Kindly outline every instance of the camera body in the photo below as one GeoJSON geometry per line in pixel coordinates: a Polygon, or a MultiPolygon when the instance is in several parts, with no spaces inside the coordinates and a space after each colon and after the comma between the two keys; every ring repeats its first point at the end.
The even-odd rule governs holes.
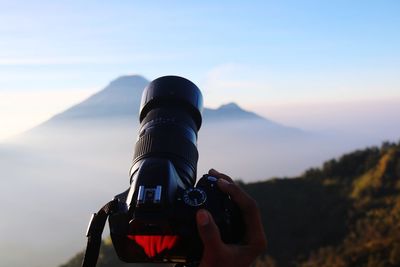
{"type": "Polygon", "coordinates": [[[140,116],[140,127],[130,174],[130,188],[114,198],[115,206],[109,216],[109,223],[111,236],[114,247],[120,259],[126,262],[145,262],[160,263],[164,262],[181,263],[192,263],[200,260],[203,248],[196,226],[196,212],[200,209],[206,209],[211,213],[220,231],[222,240],[227,243],[236,243],[242,241],[244,228],[240,210],[228,195],[219,190],[216,178],[205,174],[195,187],[198,156],[197,145],[197,133],[201,127],[202,97],[200,90],[189,80],[175,76],[164,76],[153,81],[145,89],[142,96],[140,116]]]}
{"type": "Polygon", "coordinates": [[[172,262],[176,263],[187,262],[195,262],[200,260],[203,248],[197,229],[195,217],[197,210],[206,209],[211,213],[220,231],[222,240],[227,243],[236,243],[240,241],[243,235],[243,226],[239,209],[232,201],[229,196],[218,189],[216,178],[205,174],[197,183],[196,187],[181,188],[175,181],[179,179],[172,163],[164,159],[151,159],[148,161],[144,161],[137,174],[135,186],[115,197],[118,201],[118,209],[110,215],[109,220],[111,237],[118,256],[122,260],[126,262],[172,262]],[[156,177],[149,180],[148,177],[156,177]]]}

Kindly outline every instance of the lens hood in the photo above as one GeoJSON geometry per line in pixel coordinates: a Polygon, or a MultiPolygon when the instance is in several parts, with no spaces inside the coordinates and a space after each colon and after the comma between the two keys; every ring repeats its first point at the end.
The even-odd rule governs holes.
{"type": "Polygon", "coordinates": [[[198,87],[190,81],[184,78],[177,76],[163,76],[152,81],[145,89],[142,95],[140,111],[140,123],[152,109],[169,106],[178,106],[184,108],[192,117],[196,124],[198,130],[200,129],[202,121],[201,115],[203,107],[203,102],[202,95],[198,87]]]}

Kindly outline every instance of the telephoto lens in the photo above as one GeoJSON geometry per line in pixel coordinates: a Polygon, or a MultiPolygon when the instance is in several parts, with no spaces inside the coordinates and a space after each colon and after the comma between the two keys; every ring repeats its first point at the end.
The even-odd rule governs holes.
{"type": "MultiPolygon", "coordinates": [[[[112,240],[118,255],[122,260],[129,262],[179,262],[186,261],[187,255],[187,241],[193,237],[193,227],[188,228],[187,218],[191,217],[185,209],[181,207],[184,191],[195,186],[198,157],[197,144],[197,134],[201,126],[202,120],[201,114],[203,102],[201,92],[195,84],[184,78],[176,76],[164,76],[153,81],[145,88],[142,96],[139,119],[140,123],[138,138],[135,147],[133,160],[130,172],[130,188],[127,193],[123,193],[117,196],[119,204],[119,212],[111,215],[109,220],[112,240]]],[[[201,245],[197,241],[195,250],[201,251],[201,245]]]]}
{"type": "Polygon", "coordinates": [[[140,111],[140,127],[138,139],[135,148],[134,157],[130,174],[132,177],[138,169],[142,161],[147,158],[163,158],[171,161],[179,175],[181,183],[185,186],[194,186],[196,179],[196,173],[198,157],[197,144],[197,133],[201,126],[202,120],[201,115],[203,102],[201,93],[198,87],[190,81],[184,78],[176,76],[165,76],[152,81],[145,89],[142,96],[140,111]]]}

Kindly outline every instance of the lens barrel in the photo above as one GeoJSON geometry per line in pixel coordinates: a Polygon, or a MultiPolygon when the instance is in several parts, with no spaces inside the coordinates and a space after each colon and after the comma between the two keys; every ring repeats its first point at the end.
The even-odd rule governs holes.
{"type": "Polygon", "coordinates": [[[183,187],[193,186],[196,180],[196,174],[198,157],[197,144],[197,133],[201,126],[202,120],[201,116],[203,105],[202,95],[198,87],[190,81],[184,78],[176,76],[164,76],[153,81],[145,88],[141,98],[139,135],[135,147],[135,151],[130,173],[131,178],[138,168],[142,160],[150,157],[159,158],[165,158],[171,161],[174,165],[181,179],[179,182],[183,187]]]}

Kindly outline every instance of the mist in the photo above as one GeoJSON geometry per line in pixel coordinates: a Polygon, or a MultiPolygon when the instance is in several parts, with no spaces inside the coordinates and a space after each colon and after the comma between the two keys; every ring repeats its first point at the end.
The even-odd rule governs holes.
{"type": "Polygon", "coordinates": [[[260,113],[274,119],[280,122],[314,132],[336,134],[343,138],[350,137],[354,139],[358,136],[368,138],[368,142],[363,145],[369,145],[373,144],[378,145],[384,140],[398,140],[400,136],[400,124],[398,123],[398,114],[400,114],[400,99],[395,98],[391,99],[381,99],[336,101],[329,102],[293,103],[280,104],[278,103],[267,103],[262,106],[257,106],[253,108],[260,113]]]}
{"type": "Polygon", "coordinates": [[[0,183],[1,207],[5,214],[5,220],[0,223],[2,238],[0,245],[1,266],[23,266],[29,262],[29,266],[56,266],[65,261],[85,246],[85,230],[91,213],[96,211],[116,194],[126,189],[129,185],[129,178],[128,173],[134,140],[136,136],[135,129],[124,120],[98,123],[78,122],[73,128],[58,126],[52,129],[46,128],[37,129],[20,140],[13,140],[13,145],[0,145],[0,167],[2,171],[0,183]],[[21,253],[26,256],[20,258],[21,253]]]}

